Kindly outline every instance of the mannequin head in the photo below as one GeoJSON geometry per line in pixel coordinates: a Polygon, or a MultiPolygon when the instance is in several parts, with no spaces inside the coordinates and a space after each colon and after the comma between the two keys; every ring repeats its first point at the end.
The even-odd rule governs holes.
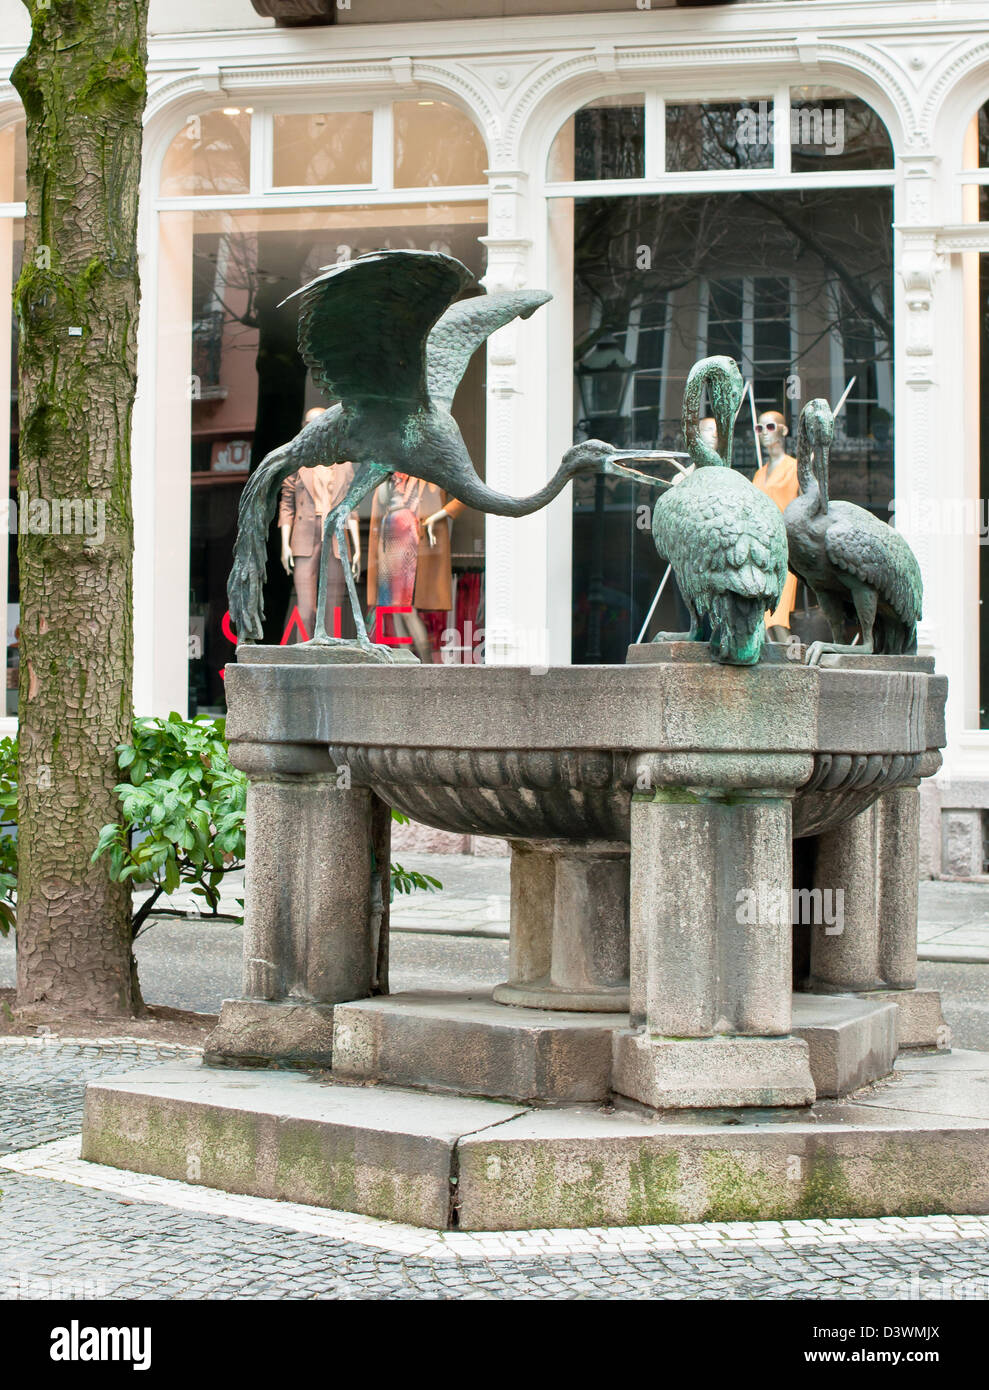
{"type": "Polygon", "coordinates": [[[776,461],[786,454],[786,442],[788,431],[783,414],[777,411],[765,411],[760,413],[755,427],[758,434],[761,451],[764,461],[776,461]]]}
{"type": "Polygon", "coordinates": [[[706,417],[699,420],[698,429],[701,440],[711,448],[717,451],[720,447],[716,422],[713,417],[706,417]]]}

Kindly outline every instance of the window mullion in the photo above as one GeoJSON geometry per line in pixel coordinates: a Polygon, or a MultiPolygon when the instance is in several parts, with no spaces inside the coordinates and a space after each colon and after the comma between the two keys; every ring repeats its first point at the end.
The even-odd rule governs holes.
{"type": "Polygon", "coordinates": [[[774,98],[774,168],[776,173],[788,175],[792,172],[790,131],[791,120],[790,107],[790,89],[788,84],[777,89],[774,98]]]}
{"type": "Polygon", "coordinates": [[[391,103],[377,103],[374,108],[372,135],[372,183],[377,190],[391,190],[394,186],[394,127],[393,108],[391,103]]]}
{"type": "Polygon", "coordinates": [[[658,178],[665,172],[665,100],[657,93],[647,91],[645,95],[644,127],[644,173],[646,178],[658,178]]]}
{"type": "Polygon", "coordinates": [[[255,196],[266,192],[272,187],[272,140],[273,118],[270,111],[255,109],[251,119],[250,178],[250,193],[255,196]]]}

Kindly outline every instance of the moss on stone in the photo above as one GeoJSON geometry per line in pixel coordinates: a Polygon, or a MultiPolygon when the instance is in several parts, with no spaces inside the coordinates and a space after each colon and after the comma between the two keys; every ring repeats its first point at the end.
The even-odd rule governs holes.
{"type": "Polygon", "coordinates": [[[773,1189],[773,1182],[762,1167],[749,1168],[737,1155],[721,1149],[711,1149],[702,1154],[702,1171],[707,1189],[707,1205],[699,1219],[703,1221],[745,1221],[771,1219],[777,1215],[779,1200],[773,1189]]]}
{"type": "Polygon", "coordinates": [[[677,1224],[687,1220],[680,1199],[679,1155],[672,1151],[658,1153],[643,1146],[630,1166],[627,1211],[627,1223],[637,1225],[663,1223],[677,1224]]]}
{"type": "Polygon", "coordinates": [[[841,1158],[836,1154],[818,1149],[810,1155],[807,1174],[802,1183],[800,1194],[793,1211],[795,1217],[801,1219],[824,1219],[851,1215],[854,1204],[847,1175],[841,1158]]]}

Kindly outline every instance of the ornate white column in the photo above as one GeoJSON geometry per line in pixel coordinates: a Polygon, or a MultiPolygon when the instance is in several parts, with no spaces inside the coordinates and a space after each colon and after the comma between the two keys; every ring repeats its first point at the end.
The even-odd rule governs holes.
{"type": "MultiPolygon", "coordinates": [[[[522,520],[488,515],[486,522],[485,563],[485,659],[488,664],[546,664],[545,615],[545,528],[540,513],[522,520]]],[[[535,370],[537,357],[531,324],[514,320],[488,339],[486,481],[500,493],[521,496],[537,490],[547,478],[546,461],[541,458],[533,418],[538,411],[541,376],[535,370]]],[[[482,239],[489,257],[484,283],[488,293],[527,286],[531,241],[525,235],[527,174],[517,169],[489,170],[489,234],[482,239]]]]}
{"type": "MultiPolygon", "coordinates": [[[[938,159],[929,155],[906,155],[901,159],[904,167],[902,209],[905,216],[897,222],[900,246],[896,311],[897,417],[895,484],[896,523],[917,554],[925,581],[924,612],[918,635],[921,651],[931,651],[944,636],[937,612],[942,602],[932,579],[939,570],[934,543],[935,480],[931,465],[934,446],[932,426],[937,390],[935,366],[935,284],[942,262],[936,251],[936,230],[931,221],[938,159]]],[[[936,484],[940,493],[944,479],[941,470],[936,484]]]]}

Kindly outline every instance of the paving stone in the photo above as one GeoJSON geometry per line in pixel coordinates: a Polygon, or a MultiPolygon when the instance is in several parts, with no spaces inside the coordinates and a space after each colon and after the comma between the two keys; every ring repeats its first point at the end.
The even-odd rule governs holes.
{"type": "MultiPolygon", "coordinates": [[[[533,1232],[531,1250],[505,1234],[476,1256],[406,1254],[361,1243],[361,1218],[353,1218],[353,1238],[316,1234],[233,1215],[140,1200],[124,1207],[120,1195],[0,1168],[0,1213],[5,1235],[0,1254],[0,1298],[164,1298],[331,1300],[683,1299],[782,1300],[793,1297],[866,1300],[951,1297],[950,1282],[989,1289],[989,1222],[983,1217],[963,1216],[931,1221],[787,1222],[787,1230],[808,1243],[783,1247],[784,1227],[770,1223],[742,1223],[715,1228],[700,1226],[663,1228],[661,1235],[677,1247],[644,1248],[656,1230],[533,1232]]],[[[64,1048],[57,1044],[4,1047],[0,1055],[0,1153],[7,1154],[78,1134],[85,1081],[188,1054],[186,1049],[95,1042],[64,1048]]]]}

